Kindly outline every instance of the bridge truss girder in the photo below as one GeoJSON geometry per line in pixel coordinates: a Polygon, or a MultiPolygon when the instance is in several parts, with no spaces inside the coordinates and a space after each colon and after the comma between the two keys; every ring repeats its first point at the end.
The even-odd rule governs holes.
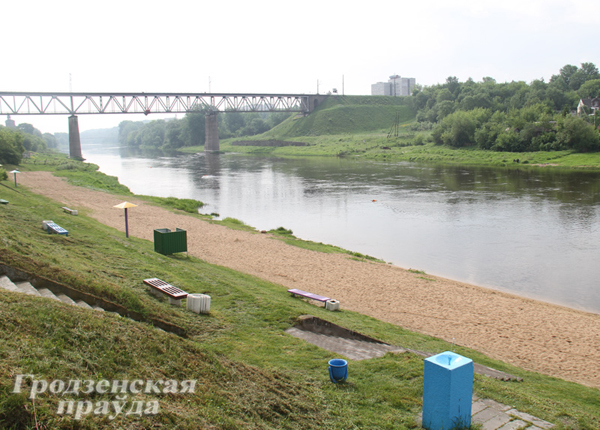
{"type": "Polygon", "coordinates": [[[185,113],[193,111],[232,112],[302,112],[307,113],[311,111],[311,95],[266,94],[162,93],[94,93],[0,92],[0,115],[62,115],[146,113],[185,113]]]}

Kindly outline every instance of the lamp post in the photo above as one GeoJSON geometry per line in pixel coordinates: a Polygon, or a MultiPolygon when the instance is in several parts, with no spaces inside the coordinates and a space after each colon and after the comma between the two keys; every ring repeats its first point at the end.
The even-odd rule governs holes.
{"type": "Polygon", "coordinates": [[[128,228],[128,208],[137,207],[134,203],[124,202],[114,206],[114,208],[117,208],[124,209],[125,219],[125,223],[126,235],[127,239],[129,237],[128,228]]]}
{"type": "Polygon", "coordinates": [[[15,169],[16,170],[14,170],[9,173],[13,173],[14,176],[15,188],[17,187],[17,173],[20,173],[20,171],[19,171],[15,169]]]}

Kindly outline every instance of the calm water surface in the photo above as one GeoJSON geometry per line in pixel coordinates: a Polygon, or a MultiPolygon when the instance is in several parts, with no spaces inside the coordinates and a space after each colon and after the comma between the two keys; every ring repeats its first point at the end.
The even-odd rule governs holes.
{"type": "Polygon", "coordinates": [[[167,197],[193,198],[208,203],[201,211],[239,219],[256,228],[268,230],[281,226],[291,229],[297,237],[330,244],[377,257],[402,267],[423,270],[428,273],[593,312],[600,313],[599,263],[600,253],[600,173],[521,168],[501,169],[376,162],[331,158],[291,159],[262,158],[236,155],[197,155],[147,158],[120,154],[118,148],[112,149],[84,146],[84,158],[100,166],[101,171],[115,176],[135,193],[167,197]]]}

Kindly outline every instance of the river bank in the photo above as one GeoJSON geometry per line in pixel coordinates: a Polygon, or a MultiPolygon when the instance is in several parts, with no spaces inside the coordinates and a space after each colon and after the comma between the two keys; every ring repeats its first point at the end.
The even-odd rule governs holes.
{"type": "MultiPolygon", "coordinates": [[[[386,138],[385,134],[314,136],[303,136],[294,140],[301,140],[307,146],[265,146],[262,140],[256,139],[256,146],[251,145],[252,140],[246,140],[243,146],[235,145],[236,139],[226,139],[221,142],[221,152],[238,153],[284,157],[311,157],[316,156],[353,157],[390,162],[404,161],[456,165],[502,167],[562,168],[600,171],[600,153],[577,153],[571,150],[526,152],[502,152],[472,148],[454,148],[427,143],[420,145],[411,144],[416,133],[412,132],[392,139],[386,138]]],[[[196,153],[205,151],[203,146],[181,147],[178,151],[184,153],[196,153]]]]}
{"type": "MultiPolygon", "coordinates": [[[[181,214],[173,213],[127,196],[139,206],[129,211],[129,234],[151,241],[154,227],[182,228],[188,231],[188,251],[190,255],[277,283],[287,288],[297,288],[339,299],[343,308],[362,313],[381,320],[478,350],[494,358],[534,371],[595,387],[600,387],[600,371],[596,365],[600,360],[600,315],[578,311],[442,278],[408,271],[388,264],[358,261],[341,254],[325,254],[289,246],[266,235],[232,230],[181,214]]],[[[123,212],[112,207],[122,201],[122,197],[73,186],[47,172],[28,172],[19,182],[25,186],[70,207],[84,211],[102,223],[124,231],[123,212]]]]}

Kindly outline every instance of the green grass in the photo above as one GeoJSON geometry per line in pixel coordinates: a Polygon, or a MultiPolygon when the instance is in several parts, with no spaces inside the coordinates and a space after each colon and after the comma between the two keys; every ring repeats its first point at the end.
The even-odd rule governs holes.
{"type": "Polygon", "coordinates": [[[268,233],[272,234],[275,238],[280,240],[289,245],[320,252],[327,253],[338,253],[347,254],[359,260],[382,262],[383,261],[374,257],[344,249],[339,247],[318,242],[308,241],[295,237],[292,230],[279,227],[277,229],[269,230],[268,233]]]}
{"type": "Polygon", "coordinates": [[[200,201],[192,199],[183,199],[172,197],[139,196],[136,196],[142,199],[153,203],[158,206],[163,207],[169,209],[175,209],[194,214],[198,214],[198,209],[204,206],[204,203],[200,201]]]}
{"type": "MultiPolygon", "coordinates": [[[[434,145],[430,143],[423,145],[411,145],[414,133],[406,132],[397,138],[387,139],[384,134],[354,135],[343,135],[303,138],[311,146],[299,147],[243,147],[231,146],[230,139],[222,142],[222,151],[261,155],[301,157],[306,156],[322,156],[355,157],[371,160],[394,162],[402,161],[423,163],[524,168],[557,168],[600,169],[600,153],[579,154],[572,151],[532,152],[521,153],[486,151],[473,148],[455,148],[434,145]],[[519,163],[514,162],[517,158],[519,163]]],[[[203,149],[196,147],[195,152],[203,149]]]]}
{"type": "MultiPolygon", "coordinates": [[[[0,292],[0,428],[35,429],[35,416],[40,428],[57,429],[131,428],[308,429],[416,428],[415,418],[421,409],[423,358],[409,354],[390,354],[378,359],[350,362],[348,383],[331,385],[327,372],[327,360],[338,356],[284,333],[300,315],[310,314],[395,345],[431,352],[441,352],[453,348],[446,342],[348,311],[330,312],[299,299],[291,298],[284,287],[191,257],[179,255],[165,256],[153,252],[153,243],[135,238],[126,239],[123,233],[107,227],[82,214],[74,218],[60,210],[60,204],[21,188],[16,192],[0,186],[0,196],[11,203],[0,207],[0,259],[6,264],[70,286],[138,312],[146,323],[81,309],[33,297],[0,292]],[[153,417],[119,417],[114,422],[93,415],[79,422],[55,414],[59,396],[43,394],[34,403],[23,394],[12,393],[15,374],[34,374],[39,379],[77,379],[98,381],[104,379],[198,379],[198,388],[194,394],[149,396],[160,401],[161,413],[153,417]],[[153,297],[140,280],[157,276],[191,293],[206,293],[212,296],[211,315],[197,315],[153,297]],[[52,219],[70,231],[69,237],[48,234],[41,229],[42,219],[52,219]],[[152,329],[151,322],[158,319],[183,328],[186,338],[152,329]]],[[[476,375],[473,389],[481,397],[494,399],[556,424],[558,429],[600,429],[600,391],[520,369],[464,347],[454,347],[455,351],[485,365],[520,376],[525,382],[503,382],[476,375]]],[[[292,231],[282,228],[270,233],[294,241],[292,231]]],[[[97,394],[90,399],[113,401],[115,396],[97,394]]]]}

